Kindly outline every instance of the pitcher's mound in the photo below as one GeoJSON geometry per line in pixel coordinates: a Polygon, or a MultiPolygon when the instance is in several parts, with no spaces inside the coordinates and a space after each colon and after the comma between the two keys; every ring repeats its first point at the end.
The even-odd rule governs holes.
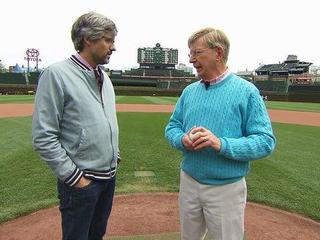
{"type": "MultiPolygon", "coordinates": [[[[141,235],[174,232],[179,232],[178,194],[174,193],[148,193],[146,194],[120,195],[115,197],[114,204],[108,227],[108,236],[114,236],[141,235]]],[[[247,237],[251,240],[320,240],[320,223],[304,218],[300,216],[257,204],[248,203],[246,210],[245,226],[247,237]]],[[[52,240],[61,239],[60,220],[59,209],[56,207],[50,209],[42,210],[27,216],[0,225],[0,235],[3,239],[26,240],[52,240]]]]}

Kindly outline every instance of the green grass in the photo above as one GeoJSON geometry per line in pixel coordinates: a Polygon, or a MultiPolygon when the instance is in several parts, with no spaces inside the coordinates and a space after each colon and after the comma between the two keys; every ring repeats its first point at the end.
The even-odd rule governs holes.
{"type": "MultiPolygon", "coordinates": [[[[23,118],[6,118],[0,119],[0,130],[3,134],[0,135],[0,140],[3,144],[0,150],[0,174],[2,177],[0,184],[0,222],[2,222],[34,211],[38,209],[50,206],[57,204],[55,184],[55,179],[53,175],[46,165],[40,160],[38,156],[31,148],[31,117],[23,118]]],[[[179,161],[180,157],[179,153],[170,148],[163,136],[163,130],[168,118],[168,114],[147,114],[119,113],[119,123],[121,128],[120,141],[120,146],[123,146],[121,151],[123,160],[120,166],[117,181],[117,193],[141,192],[176,191],[178,190],[179,161]],[[155,177],[151,178],[140,177],[135,179],[134,175],[134,171],[149,170],[155,172],[155,177]],[[165,151],[158,151],[163,148],[165,151]]]]}
{"type": "Polygon", "coordinates": [[[320,151],[319,145],[320,127],[313,127],[274,123],[273,125],[277,139],[277,145],[276,150],[272,156],[262,161],[257,161],[252,164],[252,170],[247,178],[248,186],[249,200],[273,206],[282,209],[308,216],[319,221],[320,219],[320,165],[319,161],[320,151]]]}
{"type": "Polygon", "coordinates": [[[178,98],[176,97],[166,97],[160,96],[162,97],[154,96],[117,96],[116,98],[116,102],[122,104],[120,103],[133,104],[169,104],[174,105],[176,102],[178,98]]]}
{"type": "MultiPolygon", "coordinates": [[[[168,97],[148,96],[116,96],[116,102],[118,103],[133,104],[175,104],[178,98],[176,97],[168,97]]],[[[33,103],[34,101],[34,95],[0,95],[0,104],[11,103],[33,103]]]]}
{"type": "Polygon", "coordinates": [[[34,95],[0,95],[0,104],[11,103],[33,103],[34,101],[34,95]]]}
{"type": "MultiPolygon", "coordinates": [[[[116,102],[119,104],[169,104],[174,105],[178,99],[177,97],[151,96],[116,96],[116,102]]],[[[267,100],[266,105],[268,109],[275,109],[284,110],[297,111],[316,112],[320,112],[320,103],[314,103],[292,102],[268,101],[267,100]]],[[[0,103],[33,103],[34,99],[34,95],[0,95],[0,103]]]]}
{"type": "Polygon", "coordinates": [[[122,160],[119,171],[118,178],[118,184],[117,193],[150,192],[159,192],[163,191],[174,192],[178,191],[179,181],[179,163],[181,158],[181,154],[170,147],[164,136],[164,129],[170,114],[156,113],[152,114],[146,113],[118,113],[120,129],[120,145],[122,160]],[[156,177],[134,177],[134,171],[153,171],[156,177]]]}
{"type": "Polygon", "coordinates": [[[51,206],[57,203],[56,196],[54,189],[55,181],[51,172],[46,168],[32,149],[31,144],[31,117],[25,118],[16,118],[0,119],[0,139],[1,143],[0,154],[0,174],[1,178],[0,187],[0,222],[27,213],[46,207],[51,206]]]}
{"type": "MultiPolygon", "coordinates": [[[[271,157],[253,163],[251,173],[247,176],[248,190],[248,200],[257,202],[305,215],[319,221],[320,217],[319,201],[320,191],[320,166],[319,162],[320,150],[319,145],[320,127],[314,127],[275,123],[274,130],[278,141],[276,150],[271,157]]],[[[181,156],[180,152],[170,147],[164,136],[164,128],[171,114],[165,113],[118,113],[120,132],[120,146],[123,159],[117,177],[117,194],[144,192],[177,192],[179,187],[179,167],[181,156]],[[134,177],[135,171],[151,171],[155,172],[155,177],[134,177]]],[[[57,204],[55,179],[52,173],[31,148],[31,117],[23,117],[19,118],[0,118],[0,140],[2,144],[0,151],[0,223],[21,215],[25,215],[38,209],[47,207],[57,204]]]]}
{"type": "Polygon", "coordinates": [[[266,104],[267,108],[270,109],[287,110],[292,111],[296,111],[315,112],[320,112],[320,103],[314,103],[296,102],[290,102],[272,101],[267,101],[266,104]]]}

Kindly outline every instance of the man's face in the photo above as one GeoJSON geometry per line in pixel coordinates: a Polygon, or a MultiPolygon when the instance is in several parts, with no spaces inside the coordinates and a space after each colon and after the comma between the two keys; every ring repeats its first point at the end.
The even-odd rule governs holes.
{"type": "Polygon", "coordinates": [[[106,32],[102,38],[96,41],[92,42],[91,43],[90,49],[92,61],[96,64],[94,65],[103,64],[108,64],[111,56],[112,52],[116,50],[114,43],[115,37],[115,33],[111,32],[106,32]]]}
{"type": "Polygon", "coordinates": [[[189,62],[192,63],[198,74],[203,80],[209,80],[213,78],[216,70],[217,68],[217,63],[216,59],[217,53],[216,49],[209,48],[202,37],[201,37],[197,39],[190,45],[189,62]]]}

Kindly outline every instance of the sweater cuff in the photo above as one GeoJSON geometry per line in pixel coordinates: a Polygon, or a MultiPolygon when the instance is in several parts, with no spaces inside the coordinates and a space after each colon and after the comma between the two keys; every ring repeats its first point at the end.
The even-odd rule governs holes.
{"type": "Polygon", "coordinates": [[[177,139],[179,140],[176,141],[177,145],[176,143],[176,148],[179,149],[184,150],[185,148],[185,146],[183,144],[183,138],[185,134],[181,134],[177,139]]]}
{"type": "Polygon", "coordinates": [[[226,146],[227,144],[225,139],[223,138],[219,138],[221,146],[220,144],[220,151],[218,151],[218,154],[223,155],[224,155],[226,150],[226,146]]]}
{"type": "Polygon", "coordinates": [[[82,176],[83,176],[83,171],[79,170],[81,169],[76,168],[73,172],[64,182],[66,184],[70,186],[71,187],[77,184],[82,176]]]}

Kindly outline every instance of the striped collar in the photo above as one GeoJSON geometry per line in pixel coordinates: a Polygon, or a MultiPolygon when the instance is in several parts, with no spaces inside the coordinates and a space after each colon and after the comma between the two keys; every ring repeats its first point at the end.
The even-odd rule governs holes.
{"type": "Polygon", "coordinates": [[[82,69],[85,70],[89,71],[93,71],[96,79],[98,80],[98,84],[101,84],[100,89],[103,83],[104,79],[104,77],[100,65],[96,65],[98,66],[94,69],[88,64],[88,62],[77,53],[76,55],[72,55],[70,58],[74,63],[82,69]]]}
{"type": "Polygon", "coordinates": [[[91,65],[83,58],[81,57],[79,53],[75,54],[77,55],[72,55],[71,58],[72,61],[84,70],[90,70],[88,71],[98,70],[100,69],[98,64],[96,68],[97,69],[93,69],[91,65]]]}

